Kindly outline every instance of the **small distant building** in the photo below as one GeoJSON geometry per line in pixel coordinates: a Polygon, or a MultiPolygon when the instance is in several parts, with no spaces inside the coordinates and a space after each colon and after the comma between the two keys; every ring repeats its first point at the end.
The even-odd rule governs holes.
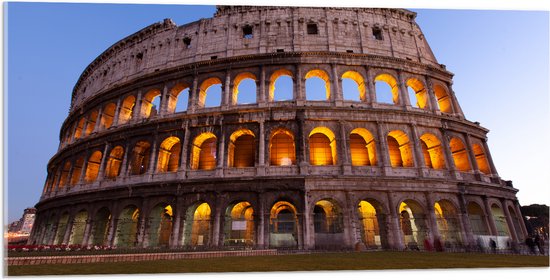
{"type": "Polygon", "coordinates": [[[30,234],[31,231],[35,220],[36,212],[36,208],[26,208],[22,217],[17,221],[12,222],[8,227],[8,231],[13,233],[30,234]]]}

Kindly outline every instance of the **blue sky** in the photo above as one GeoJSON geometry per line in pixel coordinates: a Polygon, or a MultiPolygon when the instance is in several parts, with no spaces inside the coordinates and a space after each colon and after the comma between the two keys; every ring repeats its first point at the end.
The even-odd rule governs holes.
{"type": "MultiPolygon", "coordinates": [[[[72,89],[81,73],[90,62],[112,44],[150,24],[170,18],[180,25],[206,17],[211,17],[215,10],[213,6],[80,4],[9,3],[4,11],[7,18],[5,29],[7,53],[4,63],[8,84],[4,102],[5,110],[5,160],[7,187],[8,220],[12,221],[20,217],[24,208],[32,206],[38,202],[45,180],[47,162],[57,151],[61,124],[68,114],[72,89]]],[[[418,13],[417,20],[440,63],[447,65],[447,69],[455,74],[453,88],[468,120],[477,121],[491,130],[488,143],[499,174],[504,179],[513,180],[521,204],[548,203],[550,182],[548,142],[550,144],[548,12],[440,10],[413,10],[418,13]]]]}

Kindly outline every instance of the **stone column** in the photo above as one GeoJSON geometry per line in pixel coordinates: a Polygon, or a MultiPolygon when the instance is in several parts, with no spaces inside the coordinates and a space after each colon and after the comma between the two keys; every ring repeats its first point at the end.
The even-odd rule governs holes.
{"type": "Polygon", "coordinates": [[[198,97],[197,88],[198,90],[198,76],[194,74],[192,87],[189,92],[188,106],[187,110],[189,114],[194,113],[198,105],[197,103],[199,98],[198,97]]]}
{"type": "Polygon", "coordinates": [[[301,67],[298,65],[295,66],[296,71],[294,79],[295,79],[294,86],[295,84],[294,97],[294,101],[295,99],[297,105],[302,105],[306,98],[305,97],[304,83],[304,79],[301,67]]]}
{"type": "Polygon", "coordinates": [[[400,227],[400,217],[396,210],[396,206],[392,197],[393,193],[391,192],[387,192],[388,202],[388,206],[390,213],[388,221],[388,225],[386,226],[387,230],[389,247],[394,249],[401,250],[405,248],[402,234],[403,233],[400,227]]]}
{"type": "Polygon", "coordinates": [[[74,222],[75,217],[72,213],[70,216],[69,214],[69,219],[68,219],[64,235],[63,236],[62,244],[69,244],[70,238],[72,233],[72,229],[74,222]]]}
{"type": "Polygon", "coordinates": [[[220,246],[219,242],[220,240],[220,225],[222,221],[221,220],[221,207],[219,199],[219,192],[216,196],[216,201],[214,209],[214,213],[212,236],[211,246],[216,248],[220,246]]]}
{"type": "Polygon", "coordinates": [[[528,236],[528,232],[526,228],[523,215],[520,208],[518,200],[516,200],[513,202],[517,217],[519,221],[518,221],[520,225],[520,228],[522,232],[523,237],[524,237],[528,236]]]}
{"type": "Polygon", "coordinates": [[[367,104],[371,105],[371,106],[376,103],[376,94],[374,82],[374,77],[372,77],[372,72],[369,67],[365,67],[367,76],[366,77],[365,81],[367,89],[367,96],[366,100],[367,104]]]}
{"type": "Polygon", "coordinates": [[[419,144],[420,139],[418,135],[416,127],[416,123],[412,123],[410,124],[411,132],[411,136],[413,144],[413,150],[414,148],[413,157],[415,166],[418,168],[419,172],[418,172],[420,177],[424,177],[423,170],[427,170],[426,166],[424,162],[424,157],[422,151],[422,149],[420,143],[419,144]]]}
{"type": "Polygon", "coordinates": [[[89,238],[91,233],[93,221],[89,216],[88,219],[86,221],[85,230],[84,228],[84,233],[83,237],[82,246],[88,246],[89,242],[89,238]]]}
{"type": "Polygon", "coordinates": [[[171,96],[170,92],[168,89],[168,85],[165,83],[163,87],[163,90],[161,94],[161,101],[159,111],[160,116],[164,116],[168,114],[168,108],[169,100],[171,96]]]}
{"type": "Polygon", "coordinates": [[[147,171],[145,172],[148,173],[150,175],[156,173],[157,169],[156,163],[157,163],[158,156],[157,154],[158,146],[157,141],[158,143],[158,136],[156,132],[153,137],[153,141],[150,153],[150,158],[149,167],[147,171]]]}
{"type": "Polygon", "coordinates": [[[149,217],[149,213],[144,210],[149,208],[149,205],[148,200],[143,199],[141,204],[139,216],[138,229],[137,236],[136,241],[137,239],[137,246],[135,247],[143,248],[147,247],[149,242],[148,241],[149,236],[148,236],[147,232],[149,225],[148,226],[149,217]]]}
{"type": "Polygon", "coordinates": [[[357,218],[356,209],[358,208],[354,204],[354,200],[351,191],[346,191],[346,201],[347,206],[345,206],[346,211],[343,218],[344,228],[344,237],[345,243],[348,248],[354,249],[356,243],[361,241],[357,234],[356,224],[357,218]]]}
{"type": "Polygon", "coordinates": [[[466,148],[469,159],[471,164],[472,170],[473,170],[475,174],[480,174],[479,166],[478,166],[476,158],[473,152],[473,147],[471,141],[471,137],[469,133],[466,133],[464,139],[465,137],[466,144],[466,148]]]}
{"type": "Polygon", "coordinates": [[[185,177],[185,172],[187,169],[187,150],[188,152],[190,134],[188,121],[185,121],[182,127],[184,132],[183,142],[181,148],[179,172],[182,175],[177,177],[185,177]]]}
{"type": "Polygon", "coordinates": [[[265,173],[265,135],[264,120],[262,119],[260,120],[259,121],[259,126],[258,145],[259,143],[258,152],[258,160],[257,175],[264,175],[265,173]]]}
{"type": "Polygon", "coordinates": [[[430,108],[431,106],[431,111],[437,114],[440,113],[438,109],[439,108],[437,98],[434,91],[433,87],[433,83],[431,79],[427,74],[425,77],[426,83],[426,87],[429,100],[430,108]]]}
{"type": "Polygon", "coordinates": [[[491,169],[491,173],[493,176],[498,178],[498,173],[493,161],[489,148],[485,139],[481,141],[482,142],[485,154],[491,169]]]}
{"type": "Polygon", "coordinates": [[[398,82],[399,94],[400,98],[399,103],[402,106],[406,109],[410,109],[412,106],[411,107],[411,102],[409,96],[407,87],[406,82],[403,78],[403,76],[402,71],[398,71],[398,82]]]}
{"type": "Polygon", "coordinates": [[[489,205],[487,196],[482,196],[487,220],[487,224],[489,225],[490,234],[493,235],[497,236],[498,235],[498,231],[494,220],[490,205],[489,205]]]}
{"type": "Polygon", "coordinates": [[[105,145],[101,160],[97,178],[96,180],[100,181],[103,180],[105,171],[105,163],[106,159],[108,156],[107,154],[110,148],[110,144],[107,142],[106,141],[105,145]]]}
{"type": "Polygon", "coordinates": [[[233,88],[233,86],[231,82],[230,72],[226,71],[225,81],[224,86],[222,91],[221,104],[222,108],[226,108],[229,106],[233,105],[233,101],[231,89],[233,88]]]}
{"type": "Polygon", "coordinates": [[[516,232],[514,224],[507,206],[506,205],[506,200],[503,198],[500,199],[500,200],[503,210],[508,228],[512,239],[518,242],[522,242],[521,241],[518,237],[518,235],[516,232]]]}
{"type": "Polygon", "coordinates": [[[262,64],[260,67],[260,78],[259,82],[257,81],[256,80],[257,96],[257,102],[259,106],[264,106],[266,102],[267,98],[266,97],[266,89],[265,68],[262,64]]]}
{"type": "Polygon", "coordinates": [[[119,117],[121,104],[122,101],[120,97],[117,101],[115,111],[113,118],[113,122],[112,126],[117,126],[119,121],[119,117]]]}
{"type": "Polygon", "coordinates": [[[341,163],[342,167],[342,170],[343,174],[351,174],[351,167],[352,163],[351,162],[351,158],[349,146],[349,139],[346,132],[346,122],[341,120],[339,121],[340,133],[340,144],[336,147],[338,147],[337,152],[338,150],[339,154],[338,158],[341,163]]]}
{"type": "MultiPolygon", "coordinates": [[[[99,131],[102,125],[101,122],[103,111],[103,107],[100,107],[98,111],[98,116],[97,114],[95,125],[93,130],[92,133],[95,133],[99,131]]],[[[103,128],[103,127],[101,128],[102,130],[103,128]]]]}
{"type": "Polygon", "coordinates": [[[343,99],[342,80],[340,76],[339,78],[337,71],[337,67],[335,64],[331,64],[331,70],[332,82],[330,88],[331,88],[331,92],[330,101],[333,101],[336,106],[341,106],[343,103],[344,97],[343,99]]]}
{"type": "Polygon", "coordinates": [[[462,110],[459,104],[455,94],[454,90],[452,90],[452,85],[450,82],[448,85],[449,93],[449,95],[452,101],[452,105],[454,113],[459,115],[462,118],[464,118],[464,115],[462,110]]]}
{"type": "Polygon", "coordinates": [[[303,213],[297,217],[299,217],[299,228],[301,227],[303,229],[301,234],[298,231],[299,240],[301,235],[303,235],[301,244],[303,244],[301,248],[306,249],[306,250],[315,248],[315,233],[313,225],[313,216],[312,218],[313,212],[309,205],[308,196],[307,192],[304,196],[304,206],[303,213]]]}
{"type": "Polygon", "coordinates": [[[220,128],[220,137],[218,142],[217,151],[217,161],[216,166],[217,172],[216,176],[224,177],[223,176],[223,170],[225,165],[226,167],[224,156],[226,147],[225,142],[225,131],[223,125],[221,125],[220,128]]]}
{"type": "Polygon", "coordinates": [[[183,202],[181,198],[178,197],[176,200],[176,204],[174,208],[173,207],[175,214],[173,217],[172,231],[170,237],[169,244],[169,248],[176,248],[180,246],[179,242],[177,242],[181,239],[179,238],[180,234],[181,222],[183,214],[182,207],[180,206],[183,202]]]}
{"type": "Polygon", "coordinates": [[[258,206],[257,215],[256,215],[258,223],[256,225],[256,241],[256,247],[259,249],[265,249],[265,231],[264,229],[266,224],[265,213],[265,203],[263,199],[262,198],[263,194],[260,190],[260,192],[257,192],[257,196],[258,206]]]}
{"type": "Polygon", "coordinates": [[[380,146],[379,144],[380,151],[378,157],[380,160],[380,165],[382,168],[383,175],[387,173],[391,167],[391,163],[389,155],[386,133],[381,123],[377,122],[377,132],[379,139],[380,146]]]}
{"type": "Polygon", "coordinates": [[[431,233],[429,237],[433,242],[431,243],[435,245],[435,240],[441,240],[439,230],[437,224],[437,220],[434,207],[435,203],[432,193],[426,191],[425,195],[427,204],[427,209],[428,211],[427,216],[429,220],[431,229],[427,232],[431,233]]]}
{"type": "Polygon", "coordinates": [[[461,179],[461,177],[455,166],[454,159],[451,152],[448,138],[449,138],[447,133],[445,129],[442,129],[442,139],[441,144],[443,148],[445,155],[446,159],[445,161],[448,168],[450,172],[455,179],[461,179]]]}
{"type": "Polygon", "coordinates": [[[120,175],[124,177],[128,176],[128,175],[130,168],[128,168],[129,161],[128,156],[128,154],[132,153],[132,151],[130,148],[130,142],[128,139],[125,144],[124,151],[123,159],[121,163],[121,166],[120,175]]]}
{"type": "Polygon", "coordinates": [[[115,237],[118,224],[118,219],[111,215],[111,219],[109,221],[109,228],[108,232],[107,243],[106,245],[111,247],[114,246],[115,237]]]}
{"type": "Polygon", "coordinates": [[[470,221],[467,209],[467,206],[465,197],[463,191],[461,191],[458,195],[459,208],[459,212],[458,216],[463,229],[462,231],[463,235],[463,238],[466,244],[466,246],[474,245],[476,243],[475,242],[470,221]]]}
{"type": "Polygon", "coordinates": [[[80,184],[85,183],[85,176],[88,163],[90,154],[89,156],[89,154],[87,150],[86,152],[86,156],[84,157],[84,161],[82,167],[81,173],[77,184],[80,184]]]}
{"type": "Polygon", "coordinates": [[[131,120],[132,122],[136,122],[141,118],[142,104],[142,91],[141,88],[138,92],[133,110],[132,114],[132,118],[131,120]]]}
{"type": "Polygon", "coordinates": [[[306,227],[308,226],[306,222],[304,220],[304,215],[308,215],[305,213],[298,213],[296,214],[297,218],[297,238],[298,248],[299,250],[303,249],[307,249],[307,248],[304,244],[304,239],[307,239],[306,233],[304,232],[306,227]]]}

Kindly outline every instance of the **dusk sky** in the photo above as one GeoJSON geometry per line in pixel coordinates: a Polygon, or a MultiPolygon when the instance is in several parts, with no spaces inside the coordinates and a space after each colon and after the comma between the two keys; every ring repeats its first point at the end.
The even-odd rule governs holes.
{"type": "MultiPolygon", "coordinates": [[[[6,21],[4,27],[7,51],[4,62],[7,90],[4,94],[4,162],[5,190],[4,201],[7,205],[9,222],[20,218],[24,208],[34,206],[39,200],[45,180],[47,163],[58,149],[60,128],[68,113],[73,86],[86,66],[111,45],[125,37],[153,23],[169,18],[179,25],[212,16],[215,10],[214,6],[85,4],[20,3],[4,3],[6,21]]],[[[550,160],[549,59],[549,11],[504,11],[430,10],[412,9],[419,14],[416,19],[439,62],[446,65],[448,70],[455,74],[453,88],[467,119],[478,122],[489,130],[488,144],[498,172],[503,179],[512,181],[519,190],[517,195],[521,204],[549,204],[550,172],[550,160]]]]}

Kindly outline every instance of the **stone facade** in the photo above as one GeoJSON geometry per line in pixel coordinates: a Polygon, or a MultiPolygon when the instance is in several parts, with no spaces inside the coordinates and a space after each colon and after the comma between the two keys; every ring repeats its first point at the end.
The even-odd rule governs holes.
{"type": "Polygon", "coordinates": [[[358,248],[415,249],[437,241],[447,246],[464,248],[493,237],[503,246],[509,241],[523,241],[526,231],[512,184],[499,178],[487,145],[486,129],[465,119],[452,87],[452,74],[438,64],[416,22],[414,12],[397,9],[255,7],[218,7],[215,17],[177,26],[170,20],[154,24],[114,44],[87,67],[74,88],[70,112],[61,129],[59,150],[48,163],[48,174],[29,244],[72,244],[126,247],[247,248],[345,249],[358,248]],[[313,80],[322,83],[322,101],[311,97],[313,80]],[[240,97],[247,94],[256,99],[252,104],[240,104],[240,97]],[[218,105],[209,103],[216,87],[220,89],[218,105]],[[252,82],[252,89],[247,91],[240,86],[247,80],[252,82]],[[280,85],[286,77],[289,87],[280,85]],[[282,102],[281,94],[291,96],[282,102]],[[356,90],[347,92],[350,83],[356,90]]]}

